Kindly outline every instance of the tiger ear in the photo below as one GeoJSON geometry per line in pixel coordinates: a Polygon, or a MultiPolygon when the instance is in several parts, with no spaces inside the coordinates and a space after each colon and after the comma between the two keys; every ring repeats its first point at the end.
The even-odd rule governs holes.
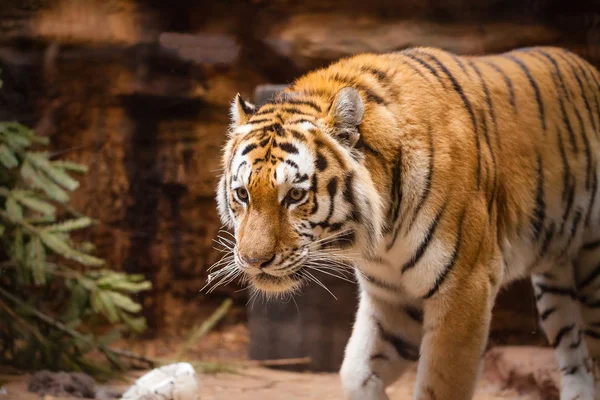
{"type": "Polygon", "coordinates": [[[248,121],[252,114],[256,113],[256,106],[244,100],[239,93],[237,93],[230,107],[231,123],[233,127],[239,126],[244,124],[248,121]]]}
{"type": "Polygon", "coordinates": [[[364,114],[364,104],[359,93],[355,88],[349,87],[345,87],[338,91],[334,98],[329,110],[327,121],[332,130],[332,136],[342,143],[350,147],[354,147],[360,138],[360,133],[359,126],[362,121],[364,114]]]}

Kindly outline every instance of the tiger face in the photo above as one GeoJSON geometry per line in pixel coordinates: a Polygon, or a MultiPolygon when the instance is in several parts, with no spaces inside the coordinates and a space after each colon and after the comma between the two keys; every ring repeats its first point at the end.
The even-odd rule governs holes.
{"type": "Polygon", "coordinates": [[[322,268],[329,263],[338,265],[348,260],[348,251],[355,248],[360,254],[371,252],[377,245],[381,230],[372,214],[379,208],[374,193],[373,185],[363,164],[360,152],[360,125],[364,112],[364,106],[359,94],[354,88],[341,89],[329,105],[308,99],[300,94],[285,93],[273,102],[263,105],[260,110],[237,95],[231,107],[232,121],[223,159],[224,172],[219,183],[217,196],[219,213],[223,223],[235,231],[235,243],[232,249],[235,267],[249,279],[253,287],[267,293],[280,293],[297,290],[305,280],[312,277],[310,270],[322,268]]]}

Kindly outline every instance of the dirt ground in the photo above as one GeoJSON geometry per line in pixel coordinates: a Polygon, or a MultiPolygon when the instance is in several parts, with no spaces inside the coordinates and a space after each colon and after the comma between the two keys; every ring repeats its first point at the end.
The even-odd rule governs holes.
{"type": "MultiPolygon", "coordinates": [[[[318,400],[343,400],[338,375],[334,373],[295,373],[262,368],[248,368],[237,374],[221,373],[198,376],[201,400],[318,400]]],[[[532,347],[498,347],[490,350],[486,355],[484,372],[480,381],[475,400],[495,400],[506,399],[529,400],[549,400],[558,399],[557,384],[559,378],[551,349],[532,347]]],[[[0,400],[63,400],[63,398],[37,395],[27,392],[26,376],[5,376],[0,376],[0,382],[4,382],[4,388],[0,392],[0,400]]],[[[401,379],[388,389],[388,394],[392,400],[412,399],[416,368],[411,368],[401,379]]],[[[121,392],[143,372],[138,372],[126,375],[127,382],[111,382],[107,385],[111,392],[121,392]]],[[[107,393],[106,387],[99,386],[97,393],[107,393]]]]}
{"type": "MultiPolygon", "coordinates": [[[[236,373],[198,374],[200,400],[343,400],[339,377],[337,373],[296,373],[264,368],[245,368],[236,373]]],[[[474,400],[495,400],[504,399],[527,400],[558,400],[558,369],[551,349],[542,347],[512,346],[496,346],[487,352],[482,376],[474,400]]],[[[242,362],[248,358],[249,333],[241,308],[233,308],[222,323],[221,327],[210,332],[185,352],[185,359],[219,362],[242,362]]],[[[199,310],[197,304],[186,308],[174,308],[180,311],[172,317],[181,321],[190,321],[187,326],[172,324],[154,339],[117,342],[114,346],[124,348],[151,358],[169,358],[178,353],[189,334],[190,328],[214,310],[210,307],[199,310]]],[[[27,376],[3,375],[0,371],[0,400],[62,400],[67,398],[42,396],[27,391],[27,376]]],[[[126,381],[113,381],[97,387],[96,398],[115,398],[115,394],[124,392],[144,371],[136,371],[123,376],[126,381]]],[[[416,366],[404,374],[401,379],[387,390],[391,400],[411,399],[416,373],[416,366]]]]}

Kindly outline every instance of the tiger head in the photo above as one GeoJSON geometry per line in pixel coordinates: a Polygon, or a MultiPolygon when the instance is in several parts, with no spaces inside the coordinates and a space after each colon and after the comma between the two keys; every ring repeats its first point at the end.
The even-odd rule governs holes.
{"type": "Polygon", "coordinates": [[[359,92],[355,88],[345,87],[328,97],[310,96],[302,92],[284,91],[272,101],[258,108],[237,95],[231,106],[232,119],[222,161],[224,171],[220,179],[217,196],[218,208],[222,222],[234,231],[235,241],[231,241],[232,259],[231,267],[246,277],[254,288],[264,293],[283,293],[296,290],[311,274],[310,269],[318,269],[332,263],[337,265],[350,259],[352,254],[363,257],[373,254],[382,236],[380,201],[365,164],[361,134],[361,125],[365,117],[365,106],[359,92]]]}

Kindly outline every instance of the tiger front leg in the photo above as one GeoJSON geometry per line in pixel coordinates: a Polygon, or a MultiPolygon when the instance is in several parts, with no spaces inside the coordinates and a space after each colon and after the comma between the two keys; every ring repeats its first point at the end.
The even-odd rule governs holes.
{"type": "MultiPolygon", "coordinates": [[[[497,290],[492,283],[495,279],[489,279],[488,269],[480,264],[473,267],[464,265],[463,271],[472,271],[462,277],[458,276],[448,277],[442,286],[424,301],[424,326],[415,392],[415,400],[471,400],[479,376],[490,324],[491,311],[497,290]]],[[[455,265],[455,273],[458,269],[462,266],[455,265]]]]}
{"type": "MultiPolygon", "coordinates": [[[[421,336],[422,318],[421,305],[406,301],[391,304],[377,300],[365,291],[361,291],[359,306],[351,337],[347,345],[344,360],[340,372],[344,394],[346,400],[389,400],[384,389],[397,379],[406,369],[417,361],[419,356],[419,345],[421,336]]],[[[399,299],[403,296],[398,294],[399,299]]]]}

